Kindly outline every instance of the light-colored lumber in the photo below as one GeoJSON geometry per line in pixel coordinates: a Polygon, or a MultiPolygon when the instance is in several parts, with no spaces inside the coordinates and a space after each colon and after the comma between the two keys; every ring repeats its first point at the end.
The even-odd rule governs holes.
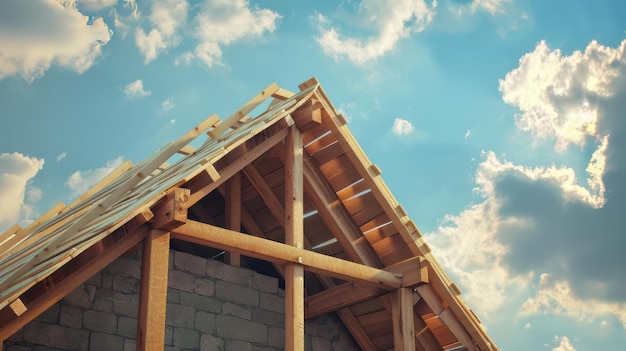
{"type": "Polygon", "coordinates": [[[415,351],[415,340],[414,319],[413,304],[412,289],[408,288],[401,288],[392,293],[392,313],[394,341],[394,351],[415,351]]]}
{"type": "Polygon", "coordinates": [[[156,229],[162,229],[167,230],[183,224],[187,221],[188,206],[189,207],[188,203],[190,195],[190,190],[183,188],[175,188],[151,209],[154,214],[154,219],[152,227],[156,229]]]}
{"type": "Polygon", "coordinates": [[[315,252],[273,241],[190,220],[185,224],[172,230],[172,237],[227,251],[235,251],[244,255],[278,263],[298,263],[304,265],[307,270],[329,276],[389,290],[398,288],[402,286],[402,277],[397,274],[334,257],[321,254],[315,252]]]}
{"type": "Polygon", "coordinates": [[[271,188],[265,181],[263,177],[254,166],[250,164],[243,169],[244,173],[263,200],[274,217],[284,228],[285,224],[285,218],[284,209],[280,201],[271,188]]]}
{"type": "MultiPolygon", "coordinates": [[[[302,248],[304,243],[303,202],[303,152],[302,137],[296,125],[290,127],[290,131],[287,137],[285,145],[286,152],[285,163],[285,208],[284,212],[285,244],[297,248],[302,248]]],[[[304,349],[304,267],[298,263],[287,263],[285,267],[285,347],[286,351],[300,351],[304,349]]]]}
{"type": "Polygon", "coordinates": [[[136,350],[140,351],[163,350],[165,339],[165,329],[168,275],[170,235],[169,231],[159,230],[151,230],[144,240],[142,254],[140,295],[136,350]]]}
{"type": "Polygon", "coordinates": [[[239,110],[220,123],[213,129],[209,132],[209,136],[213,139],[216,139],[223,134],[226,130],[230,128],[237,122],[244,117],[266,99],[271,96],[279,90],[277,83],[273,83],[267,87],[241,107],[239,110]]]}
{"type": "Polygon", "coordinates": [[[21,315],[27,311],[27,307],[24,304],[21,299],[18,298],[8,305],[16,316],[20,316],[21,315]]]}

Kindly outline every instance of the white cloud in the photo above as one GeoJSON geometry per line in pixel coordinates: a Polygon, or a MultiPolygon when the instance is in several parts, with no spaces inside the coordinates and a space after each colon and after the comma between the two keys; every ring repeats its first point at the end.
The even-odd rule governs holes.
{"type": "Polygon", "coordinates": [[[96,184],[107,175],[121,165],[124,161],[123,156],[118,157],[118,158],[108,161],[104,167],[82,171],[77,171],[70,175],[65,184],[72,190],[72,196],[76,197],[84,193],[96,184]]]}
{"type": "Polygon", "coordinates": [[[398,118],[397,117],[394,121],[392,128],[392,132],[397,135],[400,136],[409,135],[415,132],[415,128],[411,123],[410,121],[404,119],[398,118]]]}
{"type": "MultiPolygon", "coordinates": [[[[520,60],[520,67],[509,73],[500,85],[504,100],[519,107],[521,112],[516,118],[518,128],[532,132],[538,142],[547,138],[554,140],[556,149],[563,150],[572,144],[581,145],[587,142],[586,149],[576,148],[587,161],[586,173],[582,175],[565,165],[558,166],[530,167],[499,160],[493,152],[488,152],[476,171],[476,189],[483,198],[457,215],[447,217],[435,232],[427,235],[436,257],[466,292],[465,299],[483,315],[506,305],[528,290],[532,296],[520,308],[520,315],[555,314],[591,321],[613,316],[620,318],[626,330],[626,277],[623,272],[626,261],[622,248],[626,245],[626,238],[621,231],[626,200],[626,187],[623,181],[626,170],[626,120],[622,117],[626,106],[626,58],[623,41],[616,50],[591,42],[585,51],[562,57],[558,51],[550,51],[543,42],[520,60]],[[536,279],[540,280],[536,287],[530,283],[536,279]]],[[[562,340],[563,350],[568,345],[562,340]]]]}
{"type": "Polygon", "coordinates": [[[566,336],[561,337],[555,336],[554,338],[555,342],[559,342],[559,345],[552,349],[551,351],[576,351],[576,350],[566,336]]]}
{"type": "Polygon", "coordinates": [[[525,330],[528,330],[532,328],[532,326],[530,322],[529,322],[525,324],[524,327],[525,330]]]}
{"type": "Polygon", "coordinates": [[[624,68],[624,61],[626,45],[626,40],[617,48],[604,47],[593,40],[583,52],[577,51],[568,56],[562,56],[560,50],[551,50],[544,40],[538,43],[534,51],[523,56],[519,62],[519,67],[508,73],[504,80],[500,80],[500,88],[505,102],[519,107],[522,112],[516,116],[516,124],[523,130],[532,132],[537,138],[555,137],[558,150],[564,150],[570,143],[583,145],[588,137],[602,138],[597,131],[599,99],[613,96],[612,87],[624,68]]]}
{"type": "Polygon", "coordinates": [[[278,13],[268,9],[263,9],[256,6],[251,6],[247,0],[222,1],[208,0],[202,4],[199,12],[193,21],[193,27],[192,31],[199,42],[193,51],[183,53],[176,60],[177,65],[182,63],[189,64],[192,60],[197,60],[209,68],[216,64],[221,64],[222,48],[238,40],[261,37],[265,32],[273,32],[277,27],[278,22],[281,17],[278,13]]]}
{"type": "Polygon", "coordinates": [[[56,157],[56,161],[59,162],[65,158],[66,158],[67,154],[66,152],[63,152],[56,157]]]}
{"type": "Polygon", "coordinates": [[[169,48],[177,46],[180,42],[181,38],[178,32],[180,28],[185,25],[189,6],[186,0],[155,0],[152,5],[150,14],[148,18],[152,28],[147,34],[142,28],[137,28],[135,34],[136,45],[145,58],[144,63],[148,63],[157,58],[159,54],[166,52],[169,48]]]}
{"type": "Polygon", "coordinates": [[[175,107],[175,105],[173,101],[173,98],[168,98],[161,103],[161,111],[162,113],[166,113],[168,112],[175,107]]]}
{"type": "Polygon", "coordinates": [[[27,156],[19,153],[0,153],[0,233],[4,230],[22,219],[27,219],[32,213],[32,203],[38,201],[41,196],[41,190],[33,187],[28,184],[43,167],[45,160],[27,156]]]}
{"type": "MultiPolygon", "coordinates": [[[[613,316],[619,319],[626,330],[626,305],[623,303],[611,303],[595,299],[588,299],[584,300],[577,297],[568,282],[563,280],[557,281],[551,278],[549,273],[543,273],[540,277],[539,286],[536,295],[526,300],[521,307],[519,312],[520,316],[524,316],[544,314],[548,313],[558,315],[572,317],[578,320],[589,322],[609,316],[613,316]]],[[[607,324],[605,319],[601,323],[607,324]]]]}
{"type": "Polygon", "coordinates": [[[128,33],[130,26],[127,22],[136,22],[140,17],[137,4],[135,0],[124,0],[121,7],[116,7],[111,10],[111,14],[114,19],[114,26],[117,34],[121,33],[121,37],[125,38],[128,33]]]}
{"type": "Polygon", "coordinates": [[[421,31],[431,22],[435,14],[436,0],[430,6],[423,0],[406,0],[396,1],[374,0],[364,0],[359,4],[358,14],[367,22],[362,25],[374,29],[377,33],[364,40],[356,37],[342,37],[337,29],[331,26],[331,22],[325,15],[318,14],[312,18],[320,29],[320,34],[316,39],[322,48],[325,54],[336,59],[345,57],[357,64],[363,64],[381,57],[390,51],[394,49],[399,40],[421,31]]]}
{"type": "Polygon", "coordinates": [[[467,13],[473,14],[479,11],[484,11],[490,13],[491,15],[504,14],[505,12],[505,4],[513,2],[511,0],[475,0],[463,4],[452,2],[447,3],[447,7],[449,11],[458,16],[461,16],[467,13]]]}
{"type": "Polygon", "coordinates": [[[467,130],[464,136],[465,140],[466,139],[471,135],[471,130],[467,130]]]}
{"type": "Polygon", "coordinates": [[[29,82],[41,77],[53,64],[80,73],[88,70],[102,53],[101,47],[111,39],[111,33],[102,18],[96,18],[92,21],[77,10],[73,1],[33,0],[29,1],[0,1],[0,13],[10,13],[12,16],[4,16],[0,24],[0,80],[12,76],[18,76],[29,82]]]}
{"type": "Polygon", "coordinates": [[[140,78],[126,85],[124,89],[124,93],[126,98],[128,99],[132,99],[145,97],[150,95],[151,91],[150,90],[146,91],[143,86],[143,82],[140,78]]]}

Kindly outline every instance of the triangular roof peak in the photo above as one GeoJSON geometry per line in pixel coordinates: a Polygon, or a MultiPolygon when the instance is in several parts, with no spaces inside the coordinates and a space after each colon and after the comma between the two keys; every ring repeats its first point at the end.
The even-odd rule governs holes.
{"type": "Polygon", "coordinates": [[[335,311],[363,350],[413,349],[422,350],[496,350],[495,346],[474,314],[459,298],[460,292],[438,264],[416,226],[382,181],[380,169],[371,163],[346,126],[346,119],[337,112],[317,80],[313,78],[299,85],[300,91],[294,93],[272,83],[225,120],[213,114],[177,140],[166,145],[138,164],[125,163],[69,206],[59,204],[26,228],[14,226],[0,236],[0,341],[5,339],[94,274],[128,250],[142,248],[143,261],[147,263],[143,273],[139,329],[143,338],[162,326],[159,318],[147,318],[148,307],[166,303],[154,290],[165,289],[158,278],[171,241],[182,249],[194,250],[190,243],[229,253],[224,259],[232,264],[246,264],[247,257],[271,262],[285,279],[287,295],[286,348],[296,350],[303,331],[303,320],[335,311]],[[269,101],[268,108],[252,117],[261,104],[269,101]]]}

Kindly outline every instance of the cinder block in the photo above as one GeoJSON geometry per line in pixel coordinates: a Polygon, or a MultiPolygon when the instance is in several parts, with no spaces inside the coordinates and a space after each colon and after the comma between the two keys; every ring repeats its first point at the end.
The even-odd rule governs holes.
{"type": "Polygon", "coordinates": [[[285,347],[285,330],[284,328],[274,327],[269,327],[268,345],[276,347],[283,348],[285,347]]]}
{"type": "Polygon", "coordinates": [[[331,342],[328,340],[324,339],[320,337],[313,336],[311,337],[312,351],[326,351],[331,350],[331,342]]]}
{"type": "Polygon", "coordinates": [[[278,292],[278,280],[277,278],[264,275],[257,273],[253,275],[252,287],[262,292],[277,294],[278,292]]]}
{"type": "Polygon", "coordinates": [[[174,260],[174,269],[177,270],[186,272],[191,273],[196,276],[205,276],[206,272],[206,259],[196,256],[181,252],[173,252],[174,260]]]}
{"type": "Polygon", "coordinates": [[[197,294],[205,296],[213,296],[215,292],[215,283],[213,280],[197,278],[195,282],[195,286],[194,291],[197,294]]]}
{"type": "Polygon", "coordinates": [[[231,315],[240,318],[248,320],[251,320],[252,314],[251,310],[249,308],[242,306],[230,303],[224,303],[222,307],[222,314],[227,315],[231,315]]]}
{"type": "Polygon", "coordinates": [[[185,349],[193,349],[198,350],[200,343],[200,335],[197,331],[189,329],[181,328],[176,328],[175,326],[173,336],[173,346],[178,348],[185,349]]]}
{"type": "Polygon", "coordinates": [[[219,313],[222,309],[222,301],[216,298],[198,295],[181,291],[180,294],[180,304],[192,307],[198,310],[201,310],[209,312],[214,312],[219,313]]]}
{"type": "Polygon", "coordinates": [[[45,345],[49,347],[65,350],[86,351],[88,350],[89,337],[89,332],[82,329],[69,328],[51,324],[35,321],[33,321],[24,327],[23,338],[26,342],[39,345],[45,345]]]}
{"type": "Polygon", "coordinates": [[[136,338],[137,334],[137,327],[138,323],[137,319],[124,316],[120,316],[118,320],[118,325],[117,334],[129,338],[136,338]]]}
{"type": "Polygon", "coordinates": [[[224,347],[224,343],[223,339],[215,337],[211,335],[205,334],[204,333],[201,337],[200,344],[200,351],[225,351],[224,347]]]}
{"type": "Polygon", "coordinates": [[[100,351],[121,350],[124,344],[124,340],[121,336],[112,335],[97,333],[92,333],[90,339],[90,346],[89,351],[100,351]]]}
{"type": "Polygon", "coordinates": [[[228,282],[220,280],[216,281],[216,297],[224,300],[255,307],[259,307],[259,291],[246,287],[228,282]]]}
{"type": "Polygon", "coordinates": [[[191,274],[180,271],[172,270],[174,271],[169,271],[168,283],[168,287],[182,291],[193,292],[195,288],[195,277],[191,274]]]}
{"type": "Polygon", "coordinates": [[[195,316],[195,328],[200,331],[204,333],[211,334],[215,333],[216,327],[216,318],[214,314],[202,311],[198,311],[195,316]]]}
{"type": "Polygon", "coordinates": [[[206,274],[210,277],[240,285],[248,287],[252,287],[253,276],[255,272],[250,270],[239,267],[231,266],[215,260],[207,260],[207,265],[206,274]]]}
{"type": "Polygon", "coordinates": [[[85,328],[92,331],[96,331],[109,334],[114,334],[117,329],[117,318],[114,314],[103,312],[91,310],[86,310],[83,315],[83,324],[85,328]]]}
{"type": "Polygon", "coordinates": [[[174,327],[180,327],[184,328],[193,329],[194,327],[194,321],[196,310],[192,307],[183,305],[175,304],[168,303],[166,309],[166,325],[174,327]]]}
{"type": "Polygon", "coordinates": [[[267,344],[268,331],[266,326],[262,324],[230,316],[219,315],[216,317],[217,327],[217,334],[222,337],[239,340],[263,344],[267,344]]]}
{"type": "Polygon", "coordinates": [[[252,351],[252,344],[243,341],[237,340],[228,340],[227,343],[226,351],[252,351]]]}
{"type": "Polygon", "coordinates": [[[285,312],[285,298],[271,294],[265,293],[261,293],[260,298],[260,308],[284,314],[285,312]]]}

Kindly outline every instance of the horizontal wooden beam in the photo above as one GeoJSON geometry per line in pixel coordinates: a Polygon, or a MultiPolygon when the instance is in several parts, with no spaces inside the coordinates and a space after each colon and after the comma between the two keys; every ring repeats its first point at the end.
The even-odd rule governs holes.
{"type": "Polygon", "coordinates": [[[256,258],[278,263],[297,263],[303,265],[308,270],[312,272],[383,289],[390,290],[396,289],[403,286],[402,275],[329,256],[300,248],[218,227],[195,221],[188,220],[186,224],[172,230],[172,237],[178,239],[237,253],[256,258]]]}
{"type": "MultiPolygon", "coordinates": [[[[353,305],[387,293],[388,291],[383,289],[363,286],[350,282],[333,287],[311,296],[305,298],[305,318],[313,318],[348,307],[353,305]]],[[[384,270],[394,273],[401,274],[403,278],[403,287],[412,287],[417,285],[426,283],[428,281],[427,274],[427,266],[424,262],[424,258],[420,257],[415,257],[387,267],[384,270]]]]}
{"type": "Polygon", "coordinates": [[[183,188],[175,188],[152,208],[154,215],[152,226],[155,229],[162,229],[167,230],[186,223],[189,204],[190,194],[190,190],[183,188]]]}

